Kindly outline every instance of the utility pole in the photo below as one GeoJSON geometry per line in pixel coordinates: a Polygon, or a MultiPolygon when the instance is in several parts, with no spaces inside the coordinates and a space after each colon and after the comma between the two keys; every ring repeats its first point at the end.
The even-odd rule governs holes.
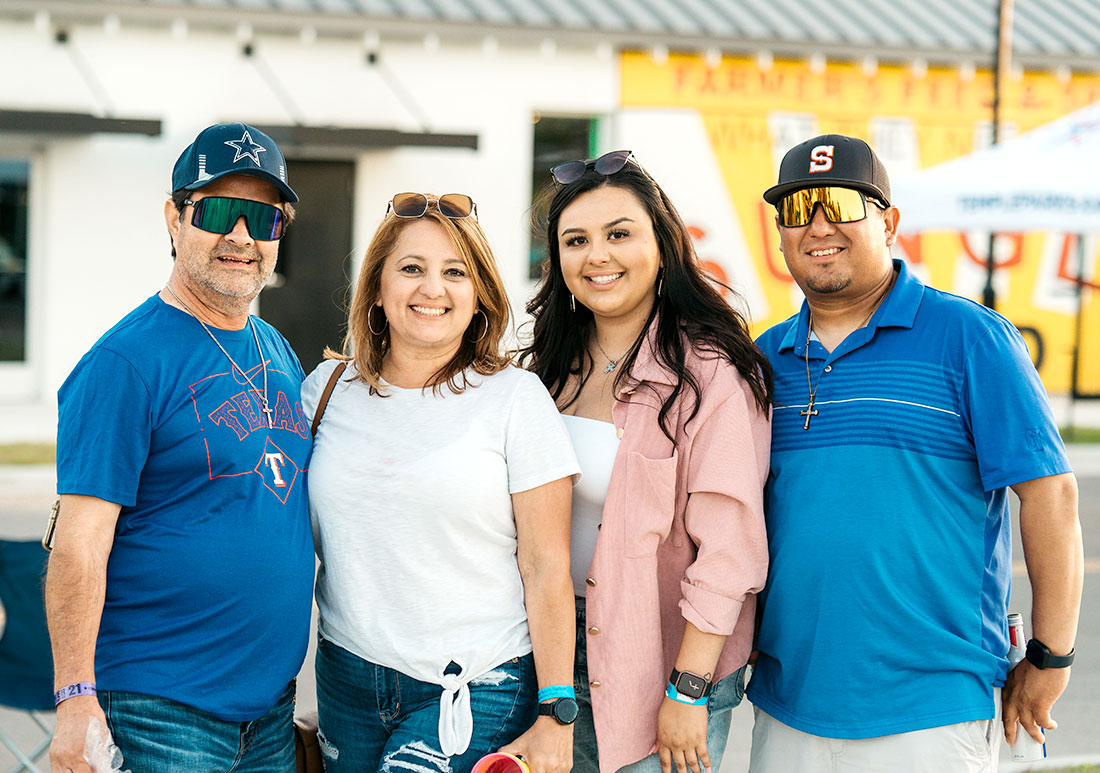
{"type": "MultiPolygon", "coordinates": [[[[1000,118],[1001,92],[1010,75],[1011,64],[1012,36],[1013,0],[998,0],[998,27],[994,55],[992,117],[992,145],[996,145],[1000,139],[1000,118]]],[[[991,232],[989,239],[986,285],[983,290],[983,304],[991,309],[995,308],[996,297],[993,282],[995,267],[994,244],[997,233],[991,232]]]]}

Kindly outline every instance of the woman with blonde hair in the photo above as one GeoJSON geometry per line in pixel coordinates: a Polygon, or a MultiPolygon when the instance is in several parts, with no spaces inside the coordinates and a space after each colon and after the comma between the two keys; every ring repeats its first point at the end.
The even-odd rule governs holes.
{"type": "Polygon", "coordinates": [[[501,749],[523,755],[535,773],[563,773],[571,768],[572,712],[560,689],[571,684],[574,627],[568,564],[571,478],[579,469],[554,403],[536,376],[512,366],[500,347],[510,319],[510,303],[469,195],[396,194],[370,245],[358,275],[343,353],[332,353],[303,384],[303,405],[311,418],[336,368],[344,363],[317,429],[309,475],[310,507],[320,564],[316,593],[320,616],[316,667],[321,750],[329,773],[401,768],[465,772],[485,753],[501,749]]]}

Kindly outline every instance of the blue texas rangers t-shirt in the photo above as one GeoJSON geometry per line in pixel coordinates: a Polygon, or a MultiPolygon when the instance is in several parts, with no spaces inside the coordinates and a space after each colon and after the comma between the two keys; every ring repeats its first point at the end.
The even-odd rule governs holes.
{"type": "MultiPolygon", "coordinates": [[[[190,705],[228,721],[251,721],[270,710],[304,661],[310,621],[314,557],[305,482],[312,438],[300,404],[301,365],[283,337],[272,326],[252,317],[267,367],[267,392],[274,426],[269,429],[259,398],[195,318],[153,296],[107,332],[81,360],[60,389],[57,455],[58,493],[91,496],[122,505],[107,569],[106,595],[96,650],[96,678],[99,689],[150,694],[190,705]]],[[[240,331],[210,329],[262,394],[263,372],[252,329],[248,324],[240,331]]]]}

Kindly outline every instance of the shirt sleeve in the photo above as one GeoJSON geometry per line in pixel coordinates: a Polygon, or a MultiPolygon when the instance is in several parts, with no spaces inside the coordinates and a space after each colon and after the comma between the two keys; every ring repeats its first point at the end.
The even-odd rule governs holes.
{"type": "Polygon", "coordinates": [[[746,596],[759,592],[767,578],[768,550],[763,508],[763,488],[768,474],[770,449],[770,419],[756,405],[750,390],[733,366],[722,360],[711,379],[703,381],[700,410],[688,425],[692,431],[686,477],[688,496],[685,513],[685,527],[698,549],[696,559],[687,569],[681,584],[681,614],[702,632],[727,635],[733,632],[746,596]]]}
{"type": "Polygon", "coordinates": [[[83,357],[58,391],[57,476],[57,493],[91,496],[124,506],[134,506],[139,484],[148,456],[153,425],[153,401],[149,388],[136,367],[124,357],[104,347],[97,347],[83,357]]]}
{"type": "Polygon", "coordinates": [[[561,478],[572,476],[576,481],[580,471],[568,432],[551,397],[539,379],[532,373],[516,369],[517,382],[507,421],[505,437],[505,453],[508,472],[509,493],[513,494],[529,490],[561,478]]]}
{"type": "Polygon", "coordinates": [[[972,347],[966,358],[964,393],[965,420],[972,436],[983,486],[988,491],[1030,480],[1072,471],[1069,460],[1055,422],[1046,391],[1031,360],[1024,339],[1009,322],[1002,320],[990,327],[972,347]]]}

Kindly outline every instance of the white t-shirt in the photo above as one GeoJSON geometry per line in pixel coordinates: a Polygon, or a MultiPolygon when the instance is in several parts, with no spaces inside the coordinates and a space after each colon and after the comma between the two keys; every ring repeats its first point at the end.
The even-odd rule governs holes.
{"type": "MultiPolygon", "coordinates": [[[[387,396],[371,395],[366,383],[346,381],[357,373],[352,362],[331,395],[316,437],[308,478],[311,517],[321,564],[316,589],[322,636],[368,661],[444,687],[440,740],[447,754],[463,752],[469,739],[468,683],[500,663],[531,652],[522,583],[516,559],[517,541],[511,495],[580,472],[571,442],[551,397],[535,375],[512,366],[488,378],[470,373],[471,384],[463,393],[387,387],[387,396]],[[463,669],[457,677],[443,673],[452,660],[463,669]]],[[[336,362],[324,361],[302,384],[302,404],[309,420],[336,362]]]]}

